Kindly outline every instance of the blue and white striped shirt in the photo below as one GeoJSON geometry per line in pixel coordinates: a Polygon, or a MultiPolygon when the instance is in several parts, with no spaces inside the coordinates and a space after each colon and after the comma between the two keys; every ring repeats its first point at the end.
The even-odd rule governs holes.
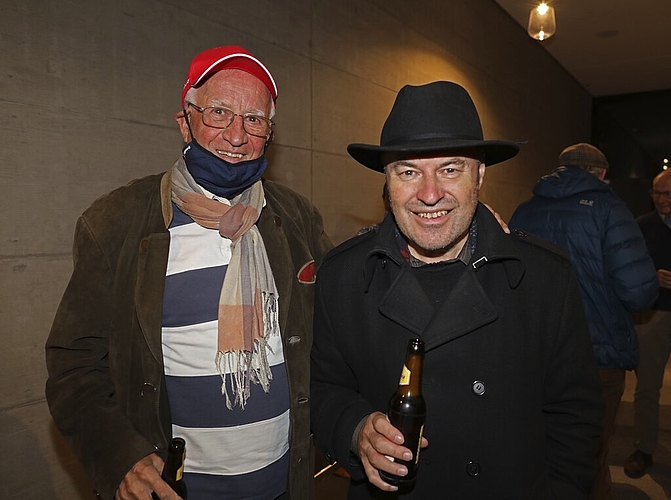
{"type": "Polygon", "coordinates": [[[226,408],[225,398],[221,391],[222,379],[215,363],[218,342],[217,321],[219,297],[230,256],[230,240],[221,237],[217,231],[201,227],[173,204],[174,216],[169,229],[171,237],[163,309],[162,343],[167,387],[173,423],[173,435],[185,438],[187,445],[185,476],[190,498],[198,500],[243,499],[271,500],[285,492],[288,471],[289,395],[281,338],[277,336],[268,339],[271,350],[268,355],[273,377],[269,393],[265,394],[260,385],[252,384],[250,397],[244,410],[237,406],[230,410],[226,408]]]}

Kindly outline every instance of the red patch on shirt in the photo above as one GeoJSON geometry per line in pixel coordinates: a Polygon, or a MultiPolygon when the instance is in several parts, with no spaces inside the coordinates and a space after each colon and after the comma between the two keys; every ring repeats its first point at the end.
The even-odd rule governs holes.
{"type": "Polygon", "coordinates": [[[315,269],[315,265],[314,260],[312,260],[303,265],[299,271],[297,276],[299,283],[306,284],[314,284],[316,280],[315,269]]]}

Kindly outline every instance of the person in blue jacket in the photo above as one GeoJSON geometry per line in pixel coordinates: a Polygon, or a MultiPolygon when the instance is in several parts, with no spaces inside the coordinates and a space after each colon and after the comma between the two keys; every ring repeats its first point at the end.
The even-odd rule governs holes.
{"type": "Polygon", "coordinates": [[[570,146],[563,150],[558,159],[558,168],[541,178],[533,188],[533,197],[518,207],[509,223],[511,228],[524,230],[546,239],[564,248],[569,252],[578,280],[593,347],[599,366],[599,373],[607,408],[603,423],[603,433],[600,452],[601,467],[592,492],[592,499],[611,499],[611,480],[607,461],[608,443],[624,388],[626,370],[636,369],[638,362],[638,342],[631,312],[648,309],[657,300],[658,288],[654,265],[639,226],[625,204],[604,181],[609,163],[602,152],[591,144],[579,143],[570,146]]]}

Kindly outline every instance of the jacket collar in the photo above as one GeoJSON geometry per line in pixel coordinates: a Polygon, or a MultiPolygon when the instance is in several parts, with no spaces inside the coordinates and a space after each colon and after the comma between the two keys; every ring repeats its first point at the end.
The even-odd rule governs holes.
{"type": "MultiPolygon", "coordinates": [[[[520,282],[524,273],[524,265],[517,255],[515,245],[510,236],[505,233],[489,210],[481,203],[479,203],[475,215],[475,222],[477,226],[477,240],[475,250],[468,265],[476,271],[485,265],[493,263],[501,263],[504,267],[510,287],[515,288],[520,282]]],[[[371,248],[366,257],[364,268],[364,278],[367,290],[372,281],[379,259],[388,260],[400,268],[407,264],[396,243],[396,237],[397,225],[392,214],[388,213],[380,225],[371,248]]]]}
{"type": "Polygon", "coordinates": [[[172,195],[171,168],[162,176],[160,185],[161,203],[161,208],[165,227],[168,228],[173,218],[172,195]]]}
{"type": "Polygon", "coordinates": [[[490,266],[502,266],[509,286],[514,289],[522,278],[524,270],[522,262],[518,256],[511,236],[505,234],[496,220],[486,207],[480,205],[476,212],[477,235],[476,248],[465,270],[438,309],[431,304],[396,244],[396,225],[392,215],[385,218],[375,236],[365,261],[364,276],[366,289],[374,290],[375,273],[385,273],[391,280],[379,290],[381,294],[379,313],[425,340],[427,351],[467,334],[495,321],[500,313],[489,294],[501,292],[484,285],[486,278],[478,278],[479,273],[490,266]],[[390,265],[397,269],[390,273],[390,265]]]}

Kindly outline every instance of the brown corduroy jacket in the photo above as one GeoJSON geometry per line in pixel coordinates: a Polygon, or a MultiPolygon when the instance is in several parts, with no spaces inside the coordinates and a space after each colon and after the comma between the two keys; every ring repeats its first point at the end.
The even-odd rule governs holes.
{"type": "MultiPolygon", "coordinates": [[[[49,376],[46,386],[46,394],[53,419],[92,479],[101,498],[111,499],[124,476],[137,461],[156,451],[163,456],[171,434],[171,416],[165,388],[161,335],[163,296],[170,237],[167,227],[172,217],[169,173],[139,179],[98,199],[78,220],[74,240],[74,270],[56,315],[46,346],[46,357],[49,376]]],[[[308,200],[280,184],[264,180],[265,204],[257,224],[264,241],[279,294],[280,323],[291,399],[289,498],[303,499],[312,497],[312,462],[309,405],[309,358],[312,339],[313,285],[310,281],[312,260],[316,270],[332,245],[324,232],[321,216],[308,200]]]]}

